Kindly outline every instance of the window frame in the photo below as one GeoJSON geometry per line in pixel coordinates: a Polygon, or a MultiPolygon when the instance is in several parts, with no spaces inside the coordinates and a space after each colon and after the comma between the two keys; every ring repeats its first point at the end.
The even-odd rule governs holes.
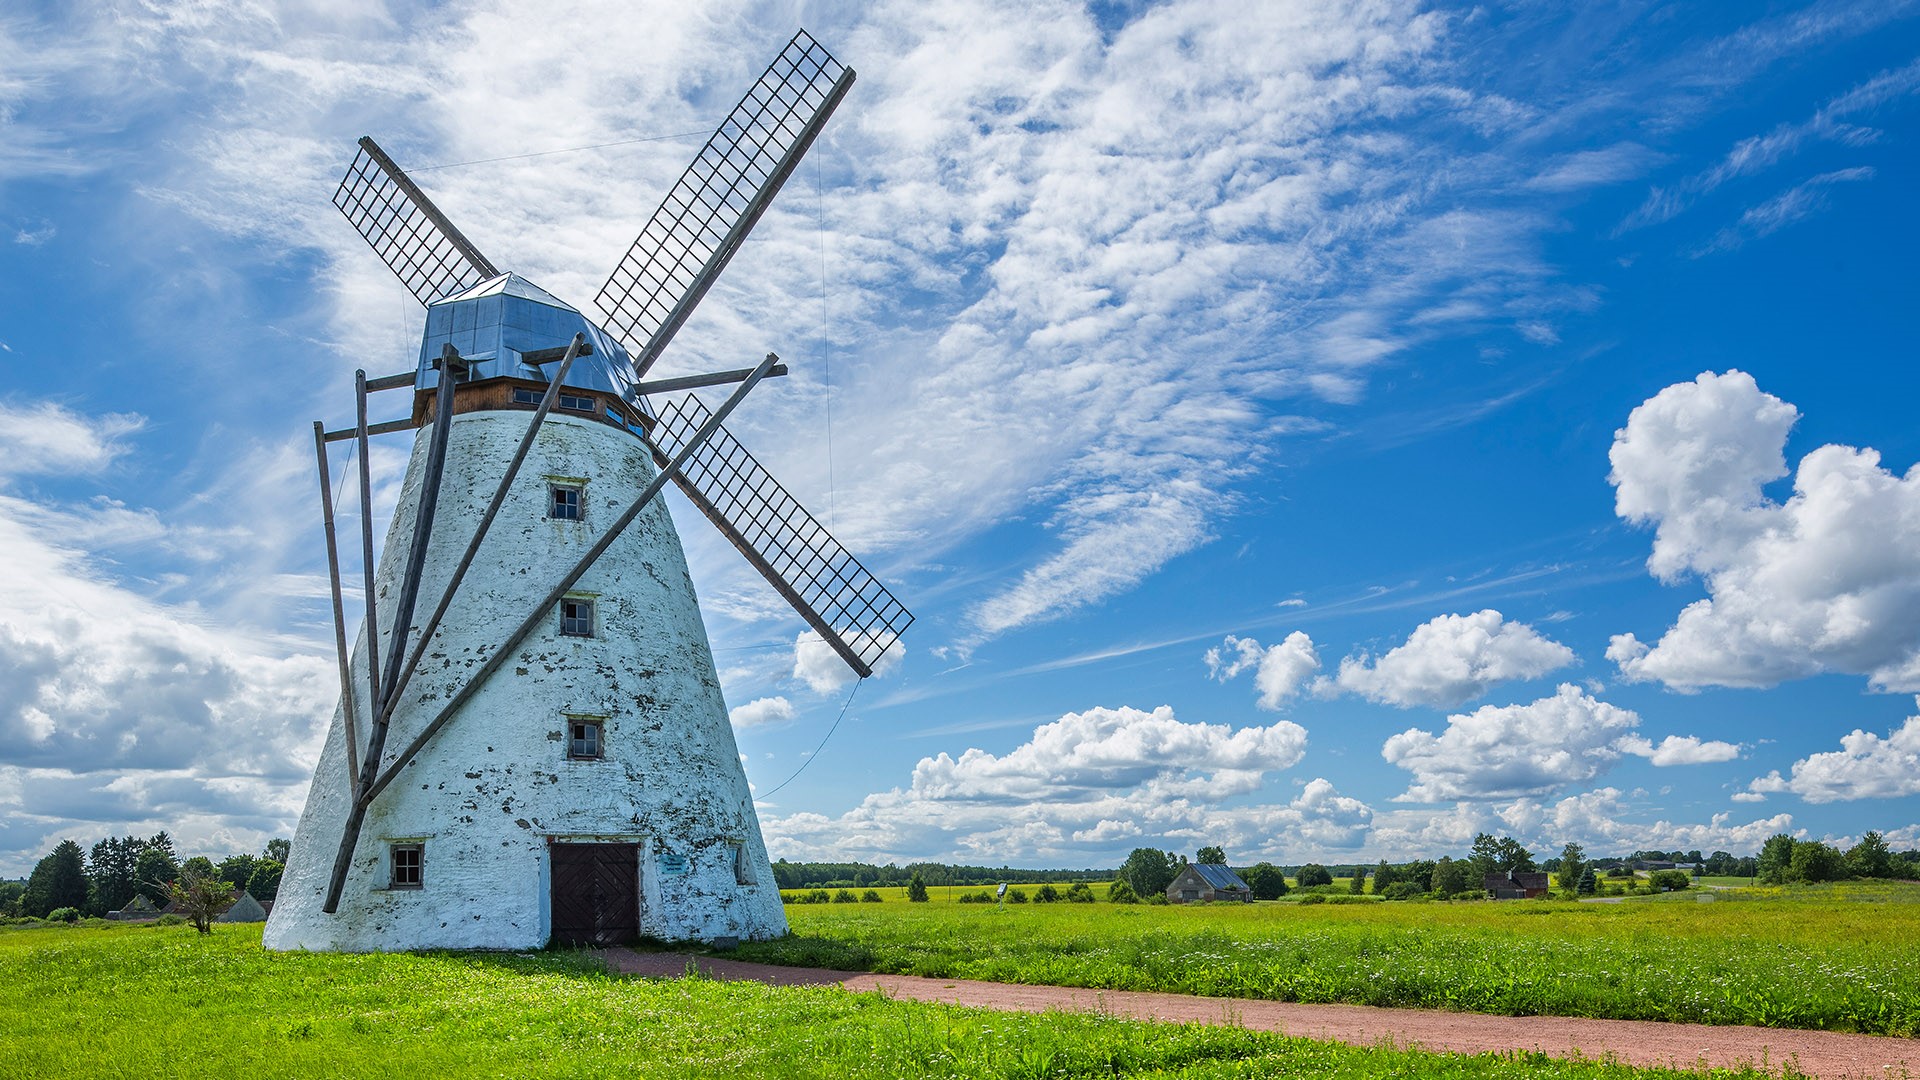
{"type": "Polygon", "coordinates": [[[549,493],[546,516],[548,520],[578,523],[584,521],[586,502],[584,495],[585,483],[555,481],[549,480],[548,485],[549,493]],[[562,493],[571,495],[571,517],[557,512],[561,506],[562,493]]]}
{"type": "Polygon", "coordinates": [[[404,891],[424,889],[424,852],[425,842],[421,840],[389,841],[388,873],[388,889],[404,891]],[[402,855],[412,855],[410,868],[412,880],[403,880],[402,855]]]}
{"type": "Polygon", "coordinates": [[[572,761],[600,761],[606,758],[606,721],[603,717],[567,716],[566,721],[567,729],[564,736],[566,759],[572,761]],[[592,730],[593,750],[592,754],[577,753],[579,741],[575,728],[587,728],[592,730]]]}
{"type": "Polygon", "coordinates": [[[597,638],[597,605],[596,598],[567,596],[560,599],[558,611],[558,627],[560,636],[587,639],[597,638]],[[579,605],[584,607],[585,611],[584,619],[585,629],[569,629],[570,624],[576,624],[582,620],[569,614],[569,605],[579,605]]]}
{"type": "Polygon", "coordinates": [[[731,841],[734,874],[737,886],[751,886],[757,884],[748,855],[748,845],[743,841],[731,841]]]}

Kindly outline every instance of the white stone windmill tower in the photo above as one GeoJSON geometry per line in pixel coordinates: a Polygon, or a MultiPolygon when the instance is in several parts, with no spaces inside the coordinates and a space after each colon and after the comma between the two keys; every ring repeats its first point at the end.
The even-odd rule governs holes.
{"type": "Polygon", "coordinates": [[[855,78],[802,30],[790,42],[688,167],[597,298],[604,326],[514,274],[498,272],[369,138],[334,201],[428,311],[418,370],[371,380],[359,372],[356,426],[331,433],[315,424],[342,693],[264,938],[269,949],[382,950],[443,947],[526,948],[553,941],[607,943],[643,934],[666,939],[768,938],[787,930],[678,535],[657,493],[670,478],[862,678],[912,620],[908,612],[719,425],[760,378],[785,373],[771,353],[755,368],[650,382],[648,372],[789,176],[855,78]],[[326,446],[356,439],[367,613],[357,646],[347,649],[326,446]],[[382,560],[373,570],[367,440],[404,429],[418,432],[382,560]],[[409,418],[368,425],[368,392],[412,388],[409,418]],[[659,394],[738,383],[722,407],[712,413],[691,394],[656,408],[659,394]]]}

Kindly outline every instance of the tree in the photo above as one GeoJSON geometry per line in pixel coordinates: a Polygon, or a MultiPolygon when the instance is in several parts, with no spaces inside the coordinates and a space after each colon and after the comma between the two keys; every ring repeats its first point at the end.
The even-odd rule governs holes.
{"type": "Polygon", "coordinates": [[[290,855],[291,841],[283,838],[276,838],[267,842],[264,852],[264,857],[284,865],[290,855]]]}
{"type": "Polygon", "coordinates": [[[1818,841],[1799,841],[1794,843],[1789,865],[1789,880],[1801,882],[1813,883],[1843,879],[1846,872],[1845,859],[1837,849],[1818,841]]]}
{"type": "Polygon", "coordinates": [[[1222,847],[1210,845],[1199,849],[1193,861],[1200,864],[1225,865],[1227,860],[1222,847]]]}
{"type": "Polygon", "coordinates": [[[1254,900],[1273,900],[1286,895],[1288,890],[1284,874],[1279,868],[1268,862],[1261,862],[1245,870],[1241,875],[1248,885],[1254,900]]]}
{"type": "Polygon", "coordinates": [[[1118,871],[1118,878],[1130,886],[1136,898],[1164,893],[1184,863],[1184,859],[1176,854],[1148,848],[1136,848],[1118,871]]]}
{"type": "Polygon", "coordinates": [[[275,901],[283,870],[282,864],[269,858],[256,861],[254,870],[247,883],[246,889],[255,899],[264,903],[275,901]]]}
{"type": "Polygon", "coordinates": [[[1577,891],[1577,884],[1583,876],[1587,866],[1583,846],[1574,842],[1569,842],[1563,847],[1558,872],[1558,879],[1564,892],[1573,893],[1577,891]]]}
{"type": "Polygon", "coordinates": [[[1776,834],[1765,841],[1759,855],[1758,864],[1758,877],[1764,884],[1784,884],[1792,874],[1792,860],[1794,848],[1794,840],[1789,834],[1776,834]]]}
{"type": "Polygon", "coordinates": [[[1298,884],[1302,887],[1332,885],[1333,877],[1326,867],[1317,863],[1309,863],[1303,865],[1298,872],[1297,877],[1298,884]]]}
{"type": "Polygon", "coordinates": [[[1497,843],[1498,855],[1495,869],[1502,872],[1531,872],[1537,869],[1532,853],[1512,837],[1502,837],[1497,843]]]}
{"type": "Polygon", "coordinates": [[[1384,894],[1385,890],[1398,882],[1399,878],[1394,868],[1383,859],[1376,866],[1373,876],[1372,890],[1376,895],[1384,894]]]}
{"type": "Polygon", "coordinates": [[[169,902],[175,905],[177,910],[191,920],[200,934],[209,934],[212,920],[227,911],[238,898],[232,886],[212,873],[210,862],[205,869],[194,864],[208,860],[189,860],[178,879],[168,882],[166,891],[169,902]]]}
{"type": "Polygon", "coordinates": [[[84,872],[83,854],[78,844],[71,840],[63,840],[37,864],[29,877],[21,899],[22,915],[35,918],[45,918],[54,910],[62,908],[80,908],[88,902],[88,886],[84,872]]]}
{"type": "Polygon", "coordinates": [[[1593,866],[1589,864],[1584,867],[1576,885],[1576,891],[1578,895],[1589,896],[1596,894],[1598,890],[1598,880],[1593,866]]]}
{"type": "Polygon", "coordinates": [[[1140,901],[1137,892],[1124,880],[1112,882],[1109,888],[1108,899],[1110,903],[1131,904],[1136,904],[1140,901]]]}
{"type": "Polygon", "coordinates": [[[168,904],[166,884],[179,878],[180,868],[169,836],[164,831],[144,842],[134,862],[135,888],[157,906],[168,904]]]}
{"type": "Polygon", "coordinates": [[[1687,889],[1691,883],[1689,872],[1678,869],[1664,869],[1651,872],[1649,876],[1649,884],[1662,891],[1677,891],[1687,889]]]}
{"type": "Polygon", "coordinates": [[[926,884],[921,874],[915,870],[910,879],[907,888],[907,898],[910,902],[921,903],[928,902],[929,898],[926,884]]]}
{"type": "Polygon", "coordinates": [[[182,876],[191,873],[204,877],[217,877],[213,864],[206,856],[194,856],[182,862],[180,868],[182,876]]]}
{"type": "Polygon", "coordinates": [[[1483,832],[1476,835],[1471,848],[1468,863],[1468,875],[1473,887],[1477,887],[1485,879],[1486,875],[1493,873],[1499,868],[1500,847],[1498,842],[1491,834],[1483,832]]]}
{"type": "Polygon", "coordinates": [[[237,888],[244,888],[252,874],[256,860],[254,856],[241,854],[227,857],[218,865],[217,872],[221,878],[237,888]]]}
{"type": "Polygon", "coordinates": [[[1854,876],[1866,878],[1888,878],[1893,876],[1893,861],[1891,852],[1881,835],[1874,831],[1868,831],[1856,845],[1847,851],[1846,858],[1846,869],[1854,876]]]}
{"type": "Polygon", "coordinates": [[[1437,897],[1445,897],[1470,890],[1472,886],[1468,875],[1470,864],[1465,861],[1457,861],[1444,856],[1434,864],[1429,881],[1429,891],[1437,897]]]}
{"type": "Polygon", "coordinates": [[[18,906],[25,890],[25,883],[21,881],[0,881],[0,918],[18,916],[18,906]]]}
{"type": "Polygon", "coordinates": [[[1361,895],[1365,892],[1366,873],[1363,867],[1356,866],[1353,870],[1353,874],[1349,882],[1348,892],[1353,895],[1361,895]]]}

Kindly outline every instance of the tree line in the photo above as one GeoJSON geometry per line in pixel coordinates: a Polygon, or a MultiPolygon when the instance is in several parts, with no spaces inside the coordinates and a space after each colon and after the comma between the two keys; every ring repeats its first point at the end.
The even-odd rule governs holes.
{"type": "Polygon", "coordinates": [[[1112,869],[1040,870],[921,862],[911,863],[903,867],[890,863],[883,866],[857,862],[793,862],[782,858],[771,865],[777,886],[782,889],[847,888],[905,886],[917,875],[925,887],[990,885],[1006,881],[1042,883],[1098,882],[1112,880],[1112,869]]]}
{"type": "Polygon", "coordinates": [[[229,855],[217,863],[202,855],[180,860],[171,836],[164,830],[150,837],[108,837],[85,851],[72,839],[63,840],[41,860],[24,882],[0,882],[0,916],[45,919],[57,912],[72,911],[75,917],[99,917],[124,908],[138,895],[158,909],[176,898],[168,886],[185,879],[218,880],[267,904],[275,900],[291,841],[284,839],[271,840],[260,855],[229,855]]]}

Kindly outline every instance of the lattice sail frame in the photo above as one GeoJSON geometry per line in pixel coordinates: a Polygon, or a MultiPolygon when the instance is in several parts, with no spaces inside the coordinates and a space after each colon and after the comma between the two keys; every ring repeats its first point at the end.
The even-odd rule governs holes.
{"type": "Polygon", "coordinates": [[[638,375],[645,374],[735,251],[852,82],[852,73],[803,30],[796,34],[693,159],[595,298],[606,324],[628,346],[638,375]]]}
{"type": "MultiPolygon", "coordinates": [[[[872,668],[914,620],[906,608],[771,475],[723,426],[689,456],[675,478],[682,490],[862,678],[872,675],[872,668]]],[[[690,393],[661,409],[651,436],[663,462],[679,451],[712,413],[690,393]]]]}
{"type": "Polygon", "coordinates": [[[359,141],[359,149],[332,201],[400,281],[423,305],[499,275],[494,267],[368,136],[359,141]]]}

